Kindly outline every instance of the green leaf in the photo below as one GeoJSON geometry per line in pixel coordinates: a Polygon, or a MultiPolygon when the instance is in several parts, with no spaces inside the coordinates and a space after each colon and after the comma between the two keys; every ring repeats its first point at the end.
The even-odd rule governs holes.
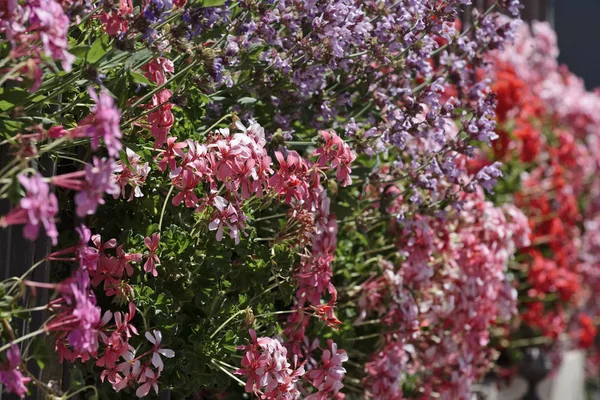
{"type": "Polygon", "coordinates": [[[249,104],[253,104],[257,102],[258,100],[254,98],[250,97],[243,97],[237,100],[238,104],[245,105],[249,104]]]}
{"type": "Polygon", "coordinates": [[[145,64],[144,60],[145,61],[151,59],[153,54],[149,49],[145,48],[136,52],[130,57],[125,61],[125,68],[131,70],[139,67],[138,64],[145,64]]]}
{"type": "Polygon", "coordinates": [[[16,87],[11,88],[0,88],[0,110],[3,111],[13,108],[15,106],[27,100],[29,93],[23,89],[16,87]]]}
{"type": "Polygon", "coordinates": [[[33,356],[40,369],[43,369],[45,365],[49,364],[51,361],[50,352],[47,345],[46,341],[42,339],[36,339],[35,342],[33,352],[33,356]]]}
{"type": "Polygon", "coordinates": [[[88,52],[86,57],[86,61],[91,64],[95,64],[105,55],[108,48],[108,36],[104,35],[94,41],[88,52]]]}
{"type": "Polygon", "coordinates": [[[225,0],[204,0],[202,3],[202,7],[216,7],[221,6],[225,4],[225,0]]]}
{"type": "Polygon", "coordinates": [[[79,59],[83,59],[89,51],[90,50],[90,46],[86,46],[80,45],[81,46],[77,46],[69,48],[69,52],[79,59]]]}
{"type": "Polygon", "coordinates": [[[134,71],[129,71],[129,73],[135,83],[138,84],[152,85],[152,82],[148,79],[142,74],[134,71]]]}

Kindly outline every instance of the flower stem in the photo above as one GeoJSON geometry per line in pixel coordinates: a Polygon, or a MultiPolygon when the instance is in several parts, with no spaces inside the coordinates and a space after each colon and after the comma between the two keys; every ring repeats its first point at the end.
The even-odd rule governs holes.
{"type": "Polygon", "coordinates": [[[242,386],[245,386],[245,383],[238,378],[229,371],[227,370],[214,359],[211,359],[211,363],[212,363],[218,368],[237,382],[242,386]]]}
{"type": "Polygon", "coordinates": [[[211,339],[221,330],[230,322],[234,319],[239,315],[246,311],[244,310],[240,310],[237,312],[229,318],[214,331],[209,338],[211,339]]]}
{"type": "Polygon", "coordinates": [[[172,184],[171,187],[166,197],[162,207],[161,214],[159,222],[158,230],[159,234],[161,231],[163,220],[163,219],[168,202],[174,188],[174,187],[172,184]]]}
{"type": "Polygon", "coordinates": [[[1,347],[0,348],[0,353],[4,352],[5,351],[10,348],[13,344],[16,344],[39,335],[46,332],[45,328],[42,328],[35,331],[29,333],[20,337],[1,347]]]}
{"type": "Polygon", "coordinates": [[[19,278],[17,280],[9,290],[8,293],[10,295],[17,285],[21,283],[25,277],[31,273],[40,265],[47,260],[46,259],[46,258],[40,260],[34,264],[19,278]]]}

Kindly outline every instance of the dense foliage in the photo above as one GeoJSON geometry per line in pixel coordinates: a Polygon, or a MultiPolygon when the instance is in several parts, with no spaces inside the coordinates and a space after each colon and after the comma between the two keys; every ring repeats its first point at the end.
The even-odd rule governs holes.
{"type": "Polygon", "coordinates": [[[178,397],[240,398],[245,391],[266,399],[416,398],[469,399],[474,385],[489,372],[501,351],[513,362],[520,356],[508,339],[538,341],[540,332],[552,345],[570,322],[584,347],[594,334],[594,296],[578,294],[574,281],[596,282],[597,206],[580,201],[589,186],[597,190],[594,127],[599,114],[581,107],[598,99],[556,66],[553,41],[521,31],[518,42],[531,41],[539,47],[508,48],[519,26],[519,7],[518,0],[500,0],[485,12],[473,12],[471,26],[462,29],[457,19],[468,0],[202,1],[148,1],[22,0],[0,2],[0,123],[4,156],[0,168],[0,197],[13,206],[0,220],[0,228],[23,226],[22,236],[35,241],[46,235],[54,248],[25,274],[3,282],[0,383],[23,398],[31,384],[54,396],[146,397],[168,388],[178,397]],[[58,388],[34,377],[24,361],[33,358],[44,368],[50,349],[77,372],[71,388],[58,388]],[[38,331],[24,332],[18,321],[40,312],[46,319],[38,331]],[[32,270],[50,262],[52,282],[35,282],[28,277],[32,270]],[[49,303],[29,309],[22,300],[45,290],[51,295],[49,303]],[[555,333],[557,314],[566,327],[555,333]]]}

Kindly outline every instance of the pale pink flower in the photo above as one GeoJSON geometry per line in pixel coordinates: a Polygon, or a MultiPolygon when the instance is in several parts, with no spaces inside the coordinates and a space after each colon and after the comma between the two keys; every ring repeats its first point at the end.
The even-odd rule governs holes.
{"type": "Polygon", "coordinates": [[[161,348],[162,334],[159,330],[155,330],[152,332],[146,332],[145,337],[153,344],[152,357],[152,364],[157,368],[159,372],[162,371],[164,366],[161,357],[161,355],[168,358],[173,358],[175,355],[174,351],[170,349],[161,348]]]}

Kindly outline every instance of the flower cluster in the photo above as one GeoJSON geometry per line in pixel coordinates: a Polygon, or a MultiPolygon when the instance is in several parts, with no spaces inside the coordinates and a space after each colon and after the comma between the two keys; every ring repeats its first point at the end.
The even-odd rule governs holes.
{"type": "Polygon", "coordinates": [[[341,382],[346,371],[341,364],[348,360],[346,352],[342,350],[337,350],[336,344],[329,340],[327,349],[323,351],[321,364],[305,373],[304,363],[297,365],[297,356],[293,357],[293,365],[289,362],[286,348],[278,340],[266,337],[257,338],[255,330],[250,329],[252,343],[239,348],[246,351],[241,363],[242,368],[236,371],[237,374],[247,375],[248,379],[245,388],[246,392],[253,393],[265,399],[296,399],[301,394],[297,387],[300,380],[308,380],[318,391],[305,398],[312,400],[330,399],[334,397],[343,386],[341,382]]]}
{"type": "Polygon", "coordinates": [[[372,275],[362,286],[358,295],[359,325],[368,317],[378,318],[388,333],[382,335],[385,347],[366,364],[367,375],[364,381],[368,398],[397,398],[402,395],[399,384],[403,376],[412,375],[418,379],[421,392],[428,396],[437,393],[443,398],[470,398],[472,384],[482,377],[493,359],[489,347],[489,329],[497,324],[508,321],[516,311],[516,294],[506,276],[507,265],[517,243],[522,244],[529,232],[526,219],[515,209],[502,210],[485,201],[481,192],[462,197],[462,210],[453,219],[422,216],[398,231],[396,246],[400,255],[398,266],[387,260],[380,260],[381,273],[372,275]]]}
{"type": "MultiPolygon", "coordinates": [[[[530,27],[520,28],[515,46],[493,55],[495,80],[493,88],[498,100],[499,139],[494,148],[492,158],[516,166],[516,159],[521,162],[520,188],[513,194],[515,204],[527,215],[531,229],[531,245],[521,252],[519,267],[526,275],[519,298],[527,298],[522,304],[522,325],[555,340],[570,331],[585,338],[574,340],[575,345],[591,346],[591,340],[584,337],[596,331],[585,312],[594,313],[593,307],[580,308],[582,303],[595,304],[595,296],[589,292],[595,281],[594,263],[588,254],[593,245],[595,211],[592,204],[581,206],[580,202],[589,188],[595,186],[598,164],[594,144],[597,140],[599,121],[596,112],[600,106],[600,96],[586,91],[581,81],[565,69],[559,66],[557,61],[558,51],[555,34],[546,23],[535,23],[530,27]],[[583,219],[590,220],[582,226],[583,219]]],[[[528,335],[527,329],[522,329],[514,335],[528,335]]]]}

